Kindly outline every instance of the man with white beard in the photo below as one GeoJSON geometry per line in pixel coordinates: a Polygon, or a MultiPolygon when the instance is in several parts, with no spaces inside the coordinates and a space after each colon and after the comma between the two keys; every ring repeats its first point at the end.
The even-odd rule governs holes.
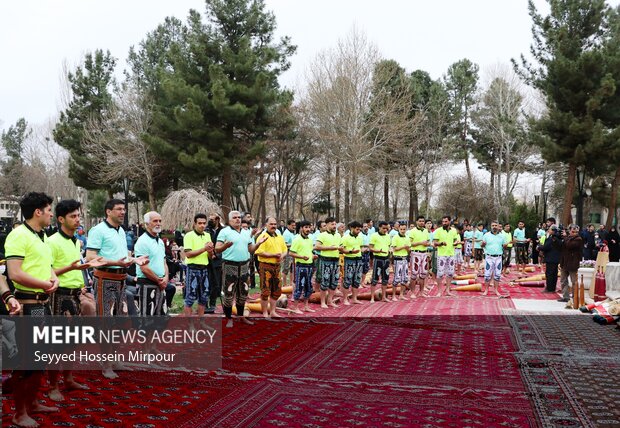
{"type": "Polygon", "coordinates": [[[165,246],[159,235],[162,229],[162,220],[161,215],[156,212],[152,211],[144,214],[144,222],[146,230],[136,242],[134,251],[137,257],[148,257],[148,262],[136,268],[137,280],[140,298],[140,315],[145,316],[164,315],[167,311],[165,290],[168,283],[168,268],[165,259],[165,246]]]}

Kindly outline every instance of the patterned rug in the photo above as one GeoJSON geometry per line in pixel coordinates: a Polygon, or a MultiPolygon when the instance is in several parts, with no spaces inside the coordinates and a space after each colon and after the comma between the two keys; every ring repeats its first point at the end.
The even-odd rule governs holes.
{"type": "Polygon", "coordinates": [[[531,401],[538,420],[545,426],[554,427],[620,427],[620,392],[618,388],[617,374],[620,370],[620,332],[610,326],[601,326],[593,322],[591,316],[543,316],[529,315],[508,317],[514,331],[518,350],[515,355],[519,363],[522,376],[531,397],[531,401]]]}
{"type": "MultiPolygon", "coordinates": [[[[76,377],[90,386],[91,390],[68,393],[59,413],[38,419],[44,426],[151,427],[344,426],[410,426],[444,427],[468,425],[518,427],[539,426],[530,406],[526,388],[520,378],[510,327],[502,316],[483,317],[406,317],[363,319],[337,319],[258,321],[254,327],[238,325],[225,332],[223,350],[223,369],[213,373],[121,372],[117,380],[104,380],[97,371],[83,373],[76,377]]],[[[15,411],[9,395],[3,399],[3,426],[10,426],[10,415],[15,411]]]]}

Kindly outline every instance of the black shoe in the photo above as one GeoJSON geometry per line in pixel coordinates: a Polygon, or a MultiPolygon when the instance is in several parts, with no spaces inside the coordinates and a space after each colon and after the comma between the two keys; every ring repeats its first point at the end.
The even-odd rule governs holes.
{"type": "Polygon", "coordinates": [[[215,312],[215,307],[208,307],[206,308],[205,309],[205,313],[208,314],[214,314],[215,312]]]}
{"type": "Polygon", "coordinates": [[[556,300],[559,302],[563,302],[565,303],[569,301],[569,299],[567,298],[563,298],[556,300]]]}
{"type": "Polygon", "coordinates": [[[543,290],[542,293],[554,293],[555,295],[556,291],[544,290],[543,290]]]}

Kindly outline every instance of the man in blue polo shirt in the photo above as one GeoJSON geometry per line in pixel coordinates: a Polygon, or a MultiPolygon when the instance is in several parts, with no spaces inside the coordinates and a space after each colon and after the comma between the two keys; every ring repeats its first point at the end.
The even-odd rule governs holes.
{"type": "Polygon", "coordinates": [[[481,245],[485,252],[485,272],[484,277],[485,281],[482,292],[482,296],[488,294],[490,282],[493,280],[495,294],[501,298],[508,297],[501,294],[499,290],[499,285],[501,277],[503,252],[507,245],[499,223],[496,221],[491,222],[491,231],[487,232],[482,239],[481,245]]]}
{"type": "Polygon", "coordinates": [[[526,238],[525,223],[519,220],[517,229],[515,229],[513,236],[515,243],[515,254],[517,265],[517,271],[525,273],[525,267],[529,260],[528,252],[529,248],[530,239],[526,238]]]}
{"type": "Polygon", "coordinates": [[[141,266],[136,266],[136,272],[139,295],[139,314],[143,316],[148,316],[163,315],[167,313],[166,297],[165,292],[168,282],[168,269],[165,259],[165,247],[163,242],[160,238],[162,220],[161,215],[156,212],[152,211],[144,214],[144,223],[147,230],[140,236],[135,245],[135,255],[147,257],[148,261],[141,266]]]}
{"type": "Polygon", "coordinates": [[[145,257],[135,259],[131,258],[128,250],[125,232],[122,227],[126,211],[124,201],[117,199],[112,199],[106,203],[104,208],[106,219],[91,229],[88,237],[86,257],[87,262],[98,258],[103,264],[94,270],[93,287],[96,295],[97,315],[127,314],[127,303],[125,289],[125,280],[127,276],[127,268],[134,263],[140,264],[146,261],[145,257]]]}
{"type": "Polygon", "coordinates": [[[244,232],[241,226],[241,212],[232,210],[229,214],[229,225],[219,233],[215,249],[215,253],[220,253],[223,261],[222,267],[223,277],[224,298],[222,303],[224,314],[228,320],[225,326],[229,328],[233,327],[232,314],[233,301],[236,305],[237,317],[250,326],[255,324],[244,316],[245,304],[249,290],[249,268],[250,256],[267,238],[263,236],[253,245],[251,234],[244,232]]]}

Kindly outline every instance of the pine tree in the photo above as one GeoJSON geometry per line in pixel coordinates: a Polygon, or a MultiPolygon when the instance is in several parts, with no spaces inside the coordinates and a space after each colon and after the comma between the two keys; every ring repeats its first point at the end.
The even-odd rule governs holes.
{"type": "Polygon", "coordinates": [[[597,117],[603,100],[609,95],[605,80],[606,68],[602,46],[606,32],[609,9],[604,0],[549,0],[550,14],[544,18],[538,13],[533,1],[529,0],[528,5],[533,22],[532,31],[535,43],[530,48],[536,63],[531,63],[521,56],[520,66],[513,60],[516,71],[544,95],[547,109],[546,115],[536,123],[535,129],[541,134],[536,143],[541,147],[543,158],[549,162],[560,162],[568,166],[568,170],[562,216],[562,222],[567,225],[571,216],[571,207],[575,192],[575,182],[577,167],[588,166],[586,162],[589,157],[594,157],[603,145],[604,126],[597,117]]]}
{"type": "Polygon", "coordinates": [[[98,119],[112,102],[110,87],[113,82],[113,74],[116,62],[109,51],[96,50],[94,53],[86,53],[84,63],[73,72],[69,72],[67,76],[71,92],[71,98],[65,111],[61,112],[59,121],[53,131],[54,140],[61,146],[68,150],[70,156],[69,165],[69,175],[76,185],[89,189],[96,189],[102,187],[90,175],[92,164],[88,151],[84,149],[83,144],[85,127],[89,121],[98,119]]]}
{"type": "Polygon", "coordinates": [[[206,21],[197,11],[190,11],[187,25],[176,33],[177,40],[171,39],[166,57],[169,67],[159,67],[161,86],[157,95],[153,131],[149,141],[159,154],[175,160],[185,178],[196,182],[210,176],[221,176],[221,202],[226,213],[233,207],[231,198],[233,167],[254,155],[257,145],[271,125],[271,114],[282,92],[277,81],[278,76],[289,67],[288,58],[295,50],[287,37],[276,43],[272,39],[276,26],[274,14],[266,11],[263,0],[233,0],[229,1],[207,0],[206,21]]]}

